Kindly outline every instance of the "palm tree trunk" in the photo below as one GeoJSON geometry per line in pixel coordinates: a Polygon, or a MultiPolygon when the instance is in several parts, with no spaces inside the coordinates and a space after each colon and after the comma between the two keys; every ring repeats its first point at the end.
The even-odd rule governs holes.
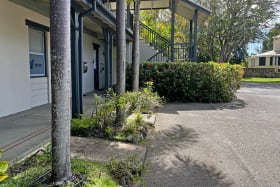
{"type": "Polygon", "coordinates": [[[136,0],[133,2],[135,2],[134,21],[134,33],[133,48],[133,52],[132,71],[132,90],[134,91],[138,91],[139,87],[139,72],[140,60],[140,56],[139,37],[139,30],[140,12],[140,6],[141,0],[136,0]]]}
{"type": "Polygon", "coordinates": [[[70,122],[71,118],[70,111],[70,89],[71,87],[70,70],[71,55],[70,50],[70,0],[50,0],[50,23],[51,57],[51,77],[52,99],[52,173],[53,181],[58,185],[70,179],[72,175],[71,169],[70,152],[70,122]]]}
{"type": "MultiPolygon", "coordinates": [[[[120,97],[125,91],[125,76],[126,62],[125,64],[126,56],[126,45],[125,24],[125,1],[123,0],[117,0],[116,16],[117,20],[117,71],[117,93],[120,97]]],[[[121,127],[125,122],[125,112],[124,108],[123,108],[118,105],[117,108],[116,113],[117,111],[116,125],[117,127],[121,127]]]]}

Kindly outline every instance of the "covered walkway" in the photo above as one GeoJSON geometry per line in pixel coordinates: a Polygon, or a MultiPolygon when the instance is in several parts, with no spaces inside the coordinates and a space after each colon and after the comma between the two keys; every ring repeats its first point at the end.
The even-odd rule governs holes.
{"type": "MultiPolygon", "coordinates": [[[[11,161],[22,157],[45,144],[49,142],[51,137],[51,104],[48,104],[37,107],[18,113],[4,117],[0,118],[0,147],[4,152],[3,156],[3,160],[11,161]]],[[[84,97],[84,102],[83,106],[85,115],[91,115],[93,108],[93,97],[91,93],[84,97]]]]}

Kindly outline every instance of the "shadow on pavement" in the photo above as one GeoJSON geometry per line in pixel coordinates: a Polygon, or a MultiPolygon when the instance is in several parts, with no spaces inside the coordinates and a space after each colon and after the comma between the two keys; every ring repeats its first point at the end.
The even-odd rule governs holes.
{"type": "Polygon", "coordinates": [[[199,135],[193,129],[185,127],[179,124],[177,124],[165,130],[157,132],[153,132],[148,141],[148,146],[149,144],[146,160],[146,167],[147,173],[145,177],[148,187],[161,186],[175,186],[198,187],[228,187],[233,184],[227,178],[227,176],[213,166],[202,163],[197,161],[190,158],[184,154],[184,150],[188,149],[191,146],[198,142],[199,135]]]}
{"type": "Polygon", "coordinates": [[[175,151],[176,149],[180,149],[188,147],[196,143],[198,138],[198,134],[192,129],[191,128],[187,128],[179,124],[176,124],[166,130],[164,130],[157,132],[152,132],[149,136],[147,144],[148,146],[148,152],[161,155],[165,153],[166,152],[175,151]]]}
{"type": "Polygon", "coordinates": [[[228,179],[226,175],[213,166],[202,163],[180,154],[176,154],[173,158],[171,162],[172,162],[172,167],[169,166],[161,162],[153,163],[153,167],[158,170],[149,174],[153,176],[153,178],[147,178],[147,186],[175,186],[198,187],[229,187],[233,185],[233,182],[228,179]]]}
{"type": "Polygon", "coordinates": [[[178,114],[178,111],[189,111],[208,110],[222,110],[226,109],[231,110],[236,110],[245,108],[247,104],[246,102],[240,99],[237,99],[233,101],[228,103],[167,103],[164,107],[164,108],[159,111],[159,113],[178,114]]]}

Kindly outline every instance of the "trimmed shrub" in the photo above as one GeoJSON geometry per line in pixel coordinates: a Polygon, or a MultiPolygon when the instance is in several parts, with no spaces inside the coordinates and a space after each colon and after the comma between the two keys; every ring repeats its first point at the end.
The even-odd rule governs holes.
{"type": "MultiPolygon", "coordinates": [[[[227,63],[216,63],[212,62],[206,63],[180,62],[173,63],[163,62],[155,63],[145,62],[140,64],[140,87],[144,86],[144,83],[151,80],[154,84],[154,91],[158,93],[162,97],[171,102],[206,102],[210,103],[223,102],[228,102],[234,100],[236,90],[240,88],[240,81],[242,77],[242,69],[240,65],[231,65],[227,63]]],[[[131,65],[128,65],[127,70],[127,89],[131,89],[131,65]]]]}

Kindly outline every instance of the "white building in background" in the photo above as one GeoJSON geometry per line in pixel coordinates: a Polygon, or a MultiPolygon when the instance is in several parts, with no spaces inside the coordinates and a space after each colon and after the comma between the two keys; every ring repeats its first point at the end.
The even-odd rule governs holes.
{"type": "Polygon", "coordinates": [[[273,50],[255,55],[251,57],[249,62],[248,65],[249,68],[279,68],[280,66],[280,34],[279,36],[273,37],[273,50]]]}

